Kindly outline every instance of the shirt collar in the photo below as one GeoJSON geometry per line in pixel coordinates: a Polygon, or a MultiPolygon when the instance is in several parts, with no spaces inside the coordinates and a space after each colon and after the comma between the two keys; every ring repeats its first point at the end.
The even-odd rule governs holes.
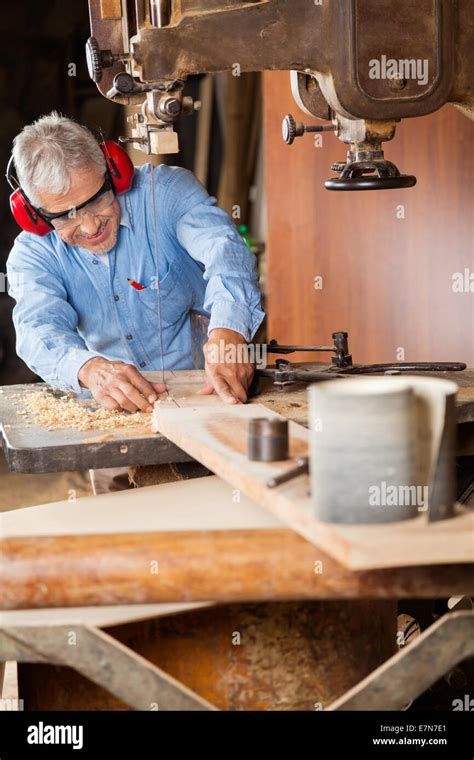
{"type": "Polygon", "coordinates": [[[128,195],[127,193],[117,196],[117,200],[119,203],[121,211],[120,225],[126,226],[133,231],[133,227],[131,215],[131,210],[129,207],[128,195]]]}

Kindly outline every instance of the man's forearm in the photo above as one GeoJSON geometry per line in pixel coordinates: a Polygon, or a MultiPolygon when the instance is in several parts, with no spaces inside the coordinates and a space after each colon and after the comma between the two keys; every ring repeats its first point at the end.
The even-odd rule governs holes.
{"type": "Polygon", "coordinates": [[[97,355],[86,348],[80,339],[76,342],[74,335],[59,335],[52,330],[52,336],[42,330],[24,330],[17,328],[17,354],[27,365],[34,372],[50,385],[66,391],[80,392],[81,388],[78,378],[78,372],[83,365],[97,355]]]}

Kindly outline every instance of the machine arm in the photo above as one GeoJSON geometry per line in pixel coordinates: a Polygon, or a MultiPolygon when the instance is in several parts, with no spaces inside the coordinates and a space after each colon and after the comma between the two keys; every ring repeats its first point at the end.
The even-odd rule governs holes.
{"type": "Polygon", "coordinates": [[[474,24],[470,0],[324,0],[89,0],[92,35],[87,47],[89,70],[101,93],[118,103],[134,106],[132,138],[145,153],[178,152],[178,142],[172,126],[180,116],[200,107],[183,94],[185,80],[189,75],[227,71],[237,76],[246,71],[285,70],[292,71],[292,90],[298,105],[307,115],[331,121],[329,127],[348,147],[346,160],[334,166],[340,176],[325,183],[329,190],[370,189],[413,186],[416,178],[400,174],[396,166],[384,158],[381,143],[393,139],[397,122],[404,118],[425,115],[453,102],[471,117],[474,110],[474,24]]]}

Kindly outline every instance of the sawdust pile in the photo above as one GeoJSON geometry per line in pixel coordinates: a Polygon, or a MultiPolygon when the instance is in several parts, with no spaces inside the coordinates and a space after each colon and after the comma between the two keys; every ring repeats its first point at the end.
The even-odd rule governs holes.
{"type": "Polygon", "coordinates": [[[25,411],[20,411],[16,414],[32,413],[35,423],[44,426],[49,430],[62,429],[73,429],[81,431],[114,429],[120,427],[130,427],[145,424],[150,424],[152,414],[140,412],[132,414],[116,411],[109,411],[103,408],[95,410],[76,400],[73,394],[67,394],[59,398],[52,395],[46,390],[32,393],[22,400],[25,411]]]}

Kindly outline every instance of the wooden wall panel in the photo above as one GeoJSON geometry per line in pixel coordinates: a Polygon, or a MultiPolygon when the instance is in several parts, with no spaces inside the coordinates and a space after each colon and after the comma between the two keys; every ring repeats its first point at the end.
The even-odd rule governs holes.
{"type": "MultiPolygon", "coordinates": [[[[281,119],[287,111],[306,123],[317,123],[298,109],[291,96],[288,72],[267,72],[264,77],[265,168],[268,215],[268,337],[283,343],[326,344],[334,330],[348,330],[354,362],[396,361],[399,346],[405,350],[405,360],[463,361],[474,367],[474,292],[453,293],[453,274],[467,268],[474,278],[474,193],[473,124],[451,105],[427,117],[405,120],[399,123],[394,141],[385,144],[385,154],[404,173],[417,175],[418,183],[414,189],[379,192],[336,193],[325,190],[323,181],[332,175],[331,162],[345,158],[345,146],[331,134],[323,134],[323,147],[315,148],[314,135],[308,134],[286,147],[281,138],[281,119]],[[314,277],[323,277],[323,290],[314,289],[314,277]],[[396,218],[399,205],[404,205],[405,219],[396,218]]],[[[310,359],[310,355],[297,354],[299,360],[310,359]]]]}

